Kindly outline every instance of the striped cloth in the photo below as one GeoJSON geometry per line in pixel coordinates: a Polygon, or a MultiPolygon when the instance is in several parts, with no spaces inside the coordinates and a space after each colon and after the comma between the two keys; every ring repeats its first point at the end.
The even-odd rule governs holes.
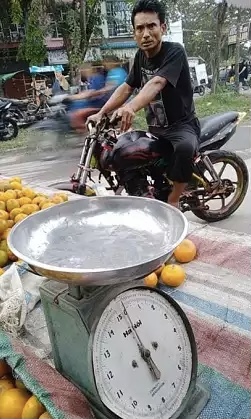
{"type": "MultiPolygon", "coordinates": [[[[187,280],[183,285],[176,289],[165,288],[167,292],[179,303],[189,318],[196,338],[199,360],[199,379],[211,390],[211,399],[201,414],[199,419],[250,419],[251,415],[250,380],[251,356],[251,236],[220,229],[207,224],[190,223],[189,236],[197,246],[198,252],[196,260],[185,265],[187,280]]],[[[23,343],[31,347],[34,353],[52,364],[51,349],[44,317],[41,306],[39,305],[26,317],[25,332],[22,336],[23,343]]],[[[37,188],[42,192],[48,193],[49,189],[45,187],[37,188]]],[[[75,200],[81,197],[74,196],[75,200]]],[[[55,192],[50,189],[51,193],[55,192]]]]}
{"type": "Polygon", "coordinates": [[[196,260],[186,265],[187,281],[177,289],[167,291],[178,302],[186,313],[191,323],[196,338],[199,361],[199,379],[211,390],[211,398],[208,404],[201,414],[199,419],[250,419],[251,415],[250,390],[251,340],[251,236],[227,231],[209,226],[203,226],[194,223],[190,225],[190,232],[189,236],[197,246],[198,256],[196,260]]]}
{"type": "MultiPolygon", "coordinates": [[[[183,285],[176,289],[164,287],[166,291],[180,304],[190,320],[196,339],[199,361],[199,380],[207,386],[211,393],[211,399],[201,414],[199,419],[250,419],[251,404],[250,399],[251,330],[251,236],[240,234],[201,224],[191,223],[189,236],[197,246],[198,255],[196,260],[184,266],[187,274],[187,280],[183,285]]],[[[24,343],[31,346],[38,355],[52,362],[51,349],[41,306],[37,306],[27,317],[26,332],[22,337],[24,343]]]]}

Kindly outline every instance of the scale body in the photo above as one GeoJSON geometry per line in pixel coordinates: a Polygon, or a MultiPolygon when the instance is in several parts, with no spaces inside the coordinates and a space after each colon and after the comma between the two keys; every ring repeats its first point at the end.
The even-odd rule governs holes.
{"type": "Polygon", "coordinates": [[[34,272],[50,279],[41,286],[41,299],[47,324],[56,369],[79,388],[88,399],[97,419],[196,419],[209,399],[209,392],[197,383],[197,357],[195,340],[189,322],[181,308],[160,285],[158,289],[144,287],[142,278],[153,272],[170,258],[173,251],[187,235],[187,221],[182,213],[174,207],[153,199],[130,197],[106,196],[67,202],[36,213],[15,226],[8,237],[8,245],[15,255],[26,262],[34,272]]]}
{"type": "MultiPolygon", "coordinates": [[[[118,419],[118,416],[105,407],[100,398],[97,388],[93,369],[92,356],[93,332],[103,311],[114,298],[125,291],[134,289],[143,285],[143,281],[135,281],[118,285],[93,287],[68,287],[64,284],[49,280],[43,284],[40,290],[41,298],[52,348],[52,353],[56,369],[66,378],[75,384],[85,395],[90,403],[94,413],[97,419],[118,419]]],[[[179,414],[171,417],[177,419],[196,419],[207,403],[210,397],[208,390],[199,384],[196,379],[197,371],[197,362],[196,345],[194,348],[194,369],[190,386],[189,391],[179,410],[179,414]]]]}

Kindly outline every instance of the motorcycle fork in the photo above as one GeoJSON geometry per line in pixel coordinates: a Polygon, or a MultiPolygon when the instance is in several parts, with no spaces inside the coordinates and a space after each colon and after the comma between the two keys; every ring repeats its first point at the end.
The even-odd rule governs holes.
{"type": "Polygon", "coordinates": [[[95,138],[85,142],[81,155],[80,161],[78,167],[78,169],[75,178],[74,176],[74,181],[78,182],[80,186],[84,186],[86,184],[88,176],[89,176],[92,169],[90,167],[91,160],[94,149],[96,142],[95,138]]]}

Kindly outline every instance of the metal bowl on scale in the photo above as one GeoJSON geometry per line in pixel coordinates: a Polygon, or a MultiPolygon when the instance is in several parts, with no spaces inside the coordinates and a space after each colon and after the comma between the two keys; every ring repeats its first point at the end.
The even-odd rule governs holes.
{"type": "Polygon", "coordinates": [[[66,202],[31,215],[15,226],[8,237],[8,244],[12,252],[18,257],[28,263],[32,270],[41,275],[57,281],[62,281],[72,285],[91,286],[116,284],[142,278],[156,269],[168,259],[177,245],[185,238],[187,231],[187,220],[179,210],[167,204],[152,199],[137,197],[106,196],[66,202]]]}

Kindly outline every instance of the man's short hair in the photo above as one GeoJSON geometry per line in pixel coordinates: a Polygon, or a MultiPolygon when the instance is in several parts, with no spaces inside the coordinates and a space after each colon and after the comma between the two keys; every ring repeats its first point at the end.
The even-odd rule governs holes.
{"type": "Polygon", "coordinates": [[[134,21],[136,14],[143,12],[149,12],[156,13],[159,19],[161,24],[164,24],[166,19],[166,10],[165,6],[161,1],[157,0],[139,0],[134,6],[132,12],[131,21],[134,28],[134,21]]]}

